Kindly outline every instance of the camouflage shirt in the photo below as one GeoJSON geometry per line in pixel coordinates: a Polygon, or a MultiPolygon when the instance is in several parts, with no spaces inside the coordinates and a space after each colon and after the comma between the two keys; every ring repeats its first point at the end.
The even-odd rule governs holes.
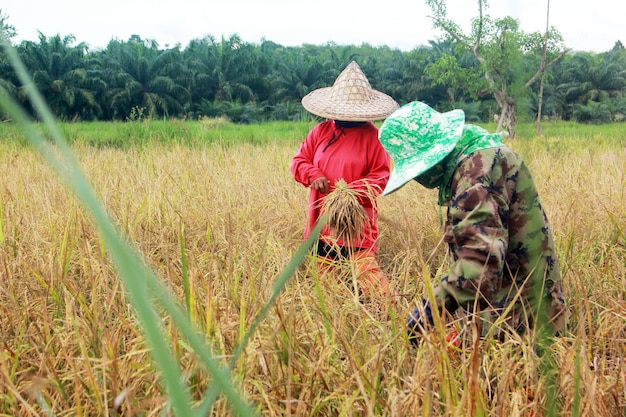
{"type": "Polygon", "coordinates": [[[547,313],[557,330],[562,330],[566,317],[565,304],[561,282],[561,275],[550,228],[533,180],[527,167],[520,157],[509,148],[502,146],[478,150],[462,159],[453,174],[450,186],[450,198],[444,240],[449,245],[450,267],[447,275],[442,278],[440,287],[436,289],[436,296],[452,313],[459,305],[471,310],[475,301],[483,316],[495,321],[504,311],[509,324],[518,330],[532,324],[533,314],[528,313],[536,310],[533,294],[542,294],[541,299],[546,302],[547,313]]]}

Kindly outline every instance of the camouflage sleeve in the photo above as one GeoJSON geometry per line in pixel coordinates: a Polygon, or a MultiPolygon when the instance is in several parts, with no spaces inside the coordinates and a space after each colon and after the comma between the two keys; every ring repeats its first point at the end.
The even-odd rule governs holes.
{"type": "Polygon", "coordinates": [[[508,232],[502,217],[508,213],[508,206],[504,198],[480,180],[481,176],[472,175],[454,178],[457,182],[448,212],[448,220],[444,239],[449,245],[451,260],[448,275],[442,279],[440,297],[447,298],[451,295],[459,305],[473,303],[479,293],[478,301],[481,309],[493,304],[494,299],[501,286],[507,250],[508,232]]]}

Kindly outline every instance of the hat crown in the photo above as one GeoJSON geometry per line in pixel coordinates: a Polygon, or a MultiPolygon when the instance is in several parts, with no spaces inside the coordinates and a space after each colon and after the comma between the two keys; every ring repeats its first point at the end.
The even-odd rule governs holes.
{"type": "Polygon", "coordinates": [[[340,100],[349,103],[359,104],[372,99],[373,94],[371,86],[365,75],[358,64],[353,60],[342,72],[334,82],[330,96],[331,100],[340,100]]]}

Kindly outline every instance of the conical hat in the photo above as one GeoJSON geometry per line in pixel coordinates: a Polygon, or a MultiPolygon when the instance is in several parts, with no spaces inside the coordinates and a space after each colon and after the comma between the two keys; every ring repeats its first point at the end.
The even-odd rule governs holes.
{"type": "Polygon", "coordinates": [[[439,113],[424,103],[415,101],[407,104],[399,108],[384,121],[379,131],[379,139],[393,161],[393,167],[390,178],[382,195],[386,195],[400,188],[414,178],[424,173],[437,164],[453,151],[456,145],[461,139],[465,123],[465,113],[461,110],[454,110],[444,113],[439,113]]]}
{"type": "Polygon", "coordinates": [[[302,104],[305,109],[314,114],[329,119],[347,121],[365,121],[380,120],[385,118],[398,108],[398,103],[391,97],[379,91],[372,89],[368,80],[357,63],[353,60],[341,73],[335,81],[332,87],[326,87],[314,90],[305,96],[302,100],[302,104]]]}

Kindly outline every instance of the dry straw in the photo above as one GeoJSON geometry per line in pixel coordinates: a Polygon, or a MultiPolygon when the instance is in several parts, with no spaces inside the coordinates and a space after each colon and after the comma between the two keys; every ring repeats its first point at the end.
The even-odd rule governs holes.
{"type": "Polygon", "coordinates": [[[359,200],[364,192],[351,188],[345,180],[341,179],[336,182],[334,189],[325,197],[322,207],[322,213],[328,214],[328,224],[331,234],[334,238],[348,242],[354,242],[363,234],[368,216],[359,200]]]}

